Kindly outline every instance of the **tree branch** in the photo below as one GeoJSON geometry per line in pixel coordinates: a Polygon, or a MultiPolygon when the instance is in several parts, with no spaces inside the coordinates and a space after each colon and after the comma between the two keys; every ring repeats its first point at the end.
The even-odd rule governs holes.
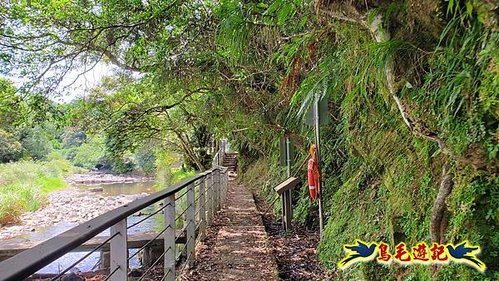
{"type": "Polygon", "coordinates": [[[442,243],[444,243],[444,236],[446,225],[444,216],[446,211],[446,200],[452,190],[453,184],[453,175],[449,171],[449,165],[447,162],[442,169],[442,177],[437,197],[432,208],[431,219],[430,225],[431,231],[432,241],[442,243]]]}

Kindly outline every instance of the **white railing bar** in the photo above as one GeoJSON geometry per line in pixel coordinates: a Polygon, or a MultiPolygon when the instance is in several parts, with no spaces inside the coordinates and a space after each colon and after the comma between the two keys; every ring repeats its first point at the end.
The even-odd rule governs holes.
{"type": "MultiPolygon", "coordinates": [[[[19,280],[25,278],[61,256],[86,242],[107,228],[111,227],[111,236],[89,253],[55,277],[54,280],[62,276],[69,270],[110,241],[111,255],[111,273],[106,279],[123,281],[127,279],[128,262],[135,254],[128,258],[127,235],[127,229],[135,226],[163,210],[165,218],[165,229],[154,238],[158,238],[164,231],[164,245],[166,249],[158,260],[151,267],[157,264],[163,255],[165,260],[164,277],[167,281],[175,280],[176,248],[176,241],[175,222],[185,213],[185,225],[184,229],[186,237],[185,244],[181,252],[185,252],[187,259],[186,265],[190,265],[193,261],[196,237],[203,235],[206,226],[210,225],[216,212],[221,209],[227,190],[227,167],[216,166],[212,169],[188,179],[169,188],[137,200],[108,212],[73,228],[62,234],[48,240],[5,261],[0,263],[0,270],[3,275],[0,280],[19,280]],[[156,203],[164,198],[164,206],[146,217],[128,227],[126,220],[130,215],[156,203]],[[175,218],[175,201],[187,194],[187,207],[179,216],[175,218]],[[181,196],[176,198],[176,193],[183,189],[187,189],[181,196]],[[199,187],[199,196],[195,197],[195,186],[199,187]],[[196,236],[196,229],[199,229],[199,234],[196,236]]],[[[153,238],[140,248],[144,249],[155,240],[153,238]]]]}

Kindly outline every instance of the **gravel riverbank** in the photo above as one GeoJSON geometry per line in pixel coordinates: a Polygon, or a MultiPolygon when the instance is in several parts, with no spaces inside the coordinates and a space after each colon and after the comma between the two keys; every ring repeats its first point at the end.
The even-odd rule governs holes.
{"type": "Polygon", "coordinates": [[[0,239],[6,239],[15,237],[21,235],[39,231],[39,229],[60,223],[68,223],[79,224],[120,206],[131,202],[149,194],[145,193],[130,195],[106,196],[93,192],[76,189],[68,189],[66,190],[58,191],[48,194],[48,204],[44,207],[34,212],[30,212],[26,213],[21,216],[21,223],[14,225],[0,226],[0,239]]]}

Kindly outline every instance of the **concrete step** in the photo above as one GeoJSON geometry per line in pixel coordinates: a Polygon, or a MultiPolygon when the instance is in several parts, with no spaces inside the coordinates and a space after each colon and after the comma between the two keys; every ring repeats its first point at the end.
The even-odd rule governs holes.
{"type": "Polygon", "coordinates": [[[238,153],[226,153],[222,162],[222,165],[228,168],[229,171],[234,172],[236,171],[237,161],[238,153]]]}

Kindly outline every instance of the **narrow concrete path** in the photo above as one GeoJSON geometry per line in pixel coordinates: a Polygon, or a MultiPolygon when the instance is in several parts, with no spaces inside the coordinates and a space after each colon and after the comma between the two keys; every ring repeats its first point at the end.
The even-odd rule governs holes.
{"type": "Polygon", "coordinates": [[[195,266],[184,276],[189,280],[278,280],[278,274],[276,262],[272,254],[268,238],[264,228],[262,219],[256,208],[252,193],[243,186],[230,182],[225,207],[218,214],[213,224],[208,230],[206,239],[197,246],[195,266]]]}

